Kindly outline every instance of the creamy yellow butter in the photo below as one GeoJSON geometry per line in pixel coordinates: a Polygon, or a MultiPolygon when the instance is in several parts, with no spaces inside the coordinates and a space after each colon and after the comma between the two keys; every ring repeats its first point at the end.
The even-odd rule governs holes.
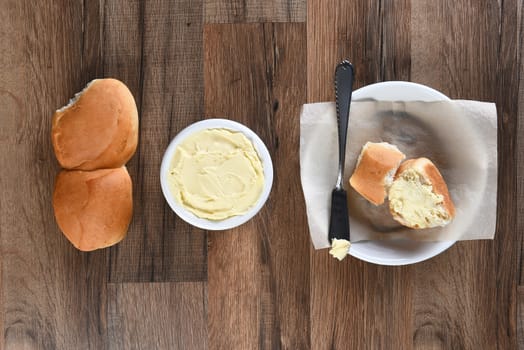
{"type": "Polygon", "coordinates": [[[400,177],[394,181],[389,191],[389,203],[391,210],[398,214],[413,226],[421,228],[426,228],[445,225],[449,219],[448,215],[443,206],[443,196],[434,193],[432,185],[424,182],[423,178],[413,169],[408,169],[402,173],[400,177]]]}
{"type": "Polygon", "coordinates": [[[351,245],[349,241],[344,239],[333,239],[332,243],[332,247],[329,252],[329,254],[336,258],[340,261],[344,259],[348,253],[349,251],[350,245],[351,245]]]}
{"type": "Polygon", "coordinates": [[[257,201],[261,194],[264,184],[264,176],[262,163],[252,143],[244,134],[226,129],[206,129],[194,133],[186,138],[177,147],[171,163],[168,179],[170,190],[181,205],[199,217],[214,220],[220,220],[246,213],[257,201]]]}

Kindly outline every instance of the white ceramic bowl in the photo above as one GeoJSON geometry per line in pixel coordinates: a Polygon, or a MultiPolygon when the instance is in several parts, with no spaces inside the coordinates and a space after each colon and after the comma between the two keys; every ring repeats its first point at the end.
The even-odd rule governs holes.
{"type": "Polygon", "coordinates": [[[237,122],[224,119],[207,119],[192,124],[181,131],[171,142],[167,148],[163,157],[160,173],[160,180],[163,194],[169,205],[176,214],[185,221],[194,226],[207,230],[224,230],[236,227],[246,222],[258,213],[265,203],[271,191],[273,179],[273,168],[271,158],[266,146],[260,138],[249,128],[237,122]],[[257,152],[262,163],[264,174],[264,186],[261,194],[257,202],[249,211],[244,214],[217,221],[209,220],[198,217],[180,205],[169,189],[167,178],[171,162],[177,147],[185,138],[194,133],[206,129],[213,129],[215,128],[223,128],[235,131],[241,132],[253,143],[254,147],[257,152]]]}

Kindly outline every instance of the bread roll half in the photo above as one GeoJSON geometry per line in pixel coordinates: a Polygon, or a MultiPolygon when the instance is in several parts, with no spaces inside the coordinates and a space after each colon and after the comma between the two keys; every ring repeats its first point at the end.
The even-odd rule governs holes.
{"type": "Polygon", "coordinates": [[[416,229],[430,228],[434,227],[447,225],[455,216],[455,208],[448,191],[447,186],[442,176],[436,166],[428,158],[419,158],[405,161],[400,167],[389,190],[389,203],[390,211],[394,219],[403,225],[416,229]]]}
{"type": "Polygon", "coordinates": [[[56,156],[61,166],[66,169],[89,170],[105,168],[117,168],[123,166],[132,156],[136,150],[138,139],[138,111],[133,96],[125,84],[115,79],[95,79],[81,92],[66,106],[56,111],[52,121],[52,141],[56,156]]]}
{"type": "Polygon", "coordinates": [[[377,143],[367,142],[363,147],[357,162],[356,168],[349,181],[351,186],[360,194],[369,201],[376,205],[383,204],[387,194],[387,190],[391,184],[395,174],[401,162],[405,159],[405,155],[395,146],[386,142],[377,143]]]}
{"type": "Polygon", "coordinates": [[[106,247],[116,244],[124,238],[131,220],[133,207],[131,179],[125,167],[113,169],[106,169],[91,171],[62,170],[57,177],[53,197],[53,204],[56,220],[63,233],[76,248],[82,251],[89,251],[106,247]]]}

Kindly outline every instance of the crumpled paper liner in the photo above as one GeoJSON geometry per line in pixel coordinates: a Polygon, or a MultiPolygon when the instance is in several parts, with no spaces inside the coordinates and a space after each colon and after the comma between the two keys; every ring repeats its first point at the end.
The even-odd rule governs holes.
{"type": "MultiPolygon", "coordinates": [[[[409,238],[415,240],[436,241],[493,239],[495,233],[497,186],[497,117],[495,104],[482,102],[461,100],[430,102],[400,102],[367,100],[352,102],[349,122],[344,179],[345,187],[348,193],[348,205],[350,217],[351,241],[409,238]],[[392,219],[387,204],[377,207],[365,200],[349,186],[348,180],[353,172],[361,148],[367,141],[378,142],[385,141],[395,145],[410,158],[426,157],[432,160],[439,169],[447,183],[450,194],[456,207],[456,218],[447,227],[421,230],[413,230],[402,226],[392,219]]],[[[301,178],[306,205],[310,233],[315,249],[327,248],[331,193],[337,178],[338,147],[335,103],[316,103],[303,105],[300,121],[300,156],[301,178]]]]}

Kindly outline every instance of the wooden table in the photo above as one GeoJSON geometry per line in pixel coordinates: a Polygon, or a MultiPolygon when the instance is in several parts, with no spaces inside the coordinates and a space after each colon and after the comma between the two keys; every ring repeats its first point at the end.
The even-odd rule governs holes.
{"type": "Polygon", "coordinates": [[[0,5],[0,165],[0,233],[2,345],[6,349],[479,349],[524,349],[524,271],[521,267],[522,234],[524,227],[524,153],[522,121],[524,108],[523,1],[343,0],[186,0],[164,1],[108,0],[59,1],[1,0],[0,5]],[[451,97],[496,102],[498,113],[499,176],[497,233],[494,241],[460,242],[436,258],[413,266],[382,268],[349,257],[340,264],[323,251],[314,251],[309,239],[299,175],[299,113],[302,103],[333,100],[332,79],[334,64],[349,56],[357,68],[356,88],[383,80],[407,80],[430,85],[451,97]],[[114,248],[88,253],[77,252],[59,232],[53,216],[51,200],[54,178],[59,169],[50,144],[51,113],[95,77],[115,77],[125,82],[135,95],[140,115],[140,146],[128,167],[134,182],[134,216],[127,238],[114,248]],[[225,117],[247,124],[263,138],[274,160],[275,178],[272,194],[264,208],[250,223],[226,232],[203,232],[184,223],[170,211],[161,194],[158,175],[162,153],[173,136],[190,123],[206,117],[225,117]]]}

